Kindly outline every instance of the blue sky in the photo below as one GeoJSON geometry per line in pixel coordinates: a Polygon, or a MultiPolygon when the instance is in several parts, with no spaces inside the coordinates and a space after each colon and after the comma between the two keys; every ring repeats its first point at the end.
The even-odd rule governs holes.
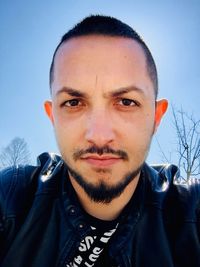
{"type": "MultiPolygon", "coordinates": [[[[129,24],[141,34],[151,50],[157,64],[159,76],[160,97],[164,97],[179,108],[182,106],[185,111],[194,114],[196,118],[200,118],[199,102],[200,96],[199,86],[200,82],[200,54],[199,50],[200,36],[200,0],[184,1],[148,1],[90,0],[65,0],[54,1],[48,0],[22,1],[0,0],[0,33],[1,37],[0,48],[1,67],[0,74],[0,148],[7,145],[15,136],[25,138],[31,151],[33,162],[37,155],[45,151],[57,151],[53,129],[43,110],[43,102],[50,97],[49,93],[48,78],[49,67],[53,52],[62,35],[76,23],[86,16],[92,14],[102,14],[114,16],[129,24]]],[[[175,133],[173,128],[171,110],[169,110],[157,134],[159,142],[165,151],[175,151],[175,133]]],[[[148,160],[150,163],[161,162],[161,155],[157,144],[154,140],[148,160]]]]}

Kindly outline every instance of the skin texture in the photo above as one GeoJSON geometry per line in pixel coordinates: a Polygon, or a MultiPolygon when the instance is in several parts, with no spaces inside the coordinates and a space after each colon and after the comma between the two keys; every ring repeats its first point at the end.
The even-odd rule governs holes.
{"type": "Polygon", "coordinates": [[[95,189],[103,186],[109,190],[124,182],[128,175],[132,174],[132,178],[119,194],[108,201],[94,201],[70,173],[70,180],[83,206],[87,212],[101,219],[110,220],[116,218],[132,196],[139,180],[140,168],[144,162],[148,153],[152,137],[155,132],[168,105],[166,100],[155,101],[155,95],[152,82],[147,72],[144,53],[140,45],[133,40],[127,38],[92,35],[74,38],[63,44],[59,49],[55,57],[54,78],[52,85],[52,101],[45,101],[45,109],[54,127],[57,141],[62,157],[69,167],[81,176],[84,182],[95,189]]]}

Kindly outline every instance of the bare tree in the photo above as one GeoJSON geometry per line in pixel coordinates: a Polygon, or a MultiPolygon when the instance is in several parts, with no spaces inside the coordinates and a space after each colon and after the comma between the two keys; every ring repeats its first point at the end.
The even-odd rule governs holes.
{"type": "Polygon", "coordinates": [[[195,120],[193,116],[194,115],[189,115],[182,110],[183,109],[176,111],[174,107],[172,109],[175,128],[176,129],[177,143],[177,152],[179,160],[178,159],[178,164],[179,168],[183,169],[186,175],[186,176],[187,181],[191,176],[196,176],[200,174],[200,120],[195,120]]]}
{"type": "Polygon", "coordinates": [[[0,155],[0,166],[1,168],[11,166],[16,166],[20,164],[22,164],[22,165],[30,163],[30,154],[27,143],[26,142],[23,138],[15,137],[6,147],[2,148],[2,151],[0,155]]]}
{"type": "MultiPolygon", "coordinates": [[[[178,159],[176,163],[182,172],[186,173],[184,178],[187,180],[191,177],[195,176],[200,175],[200,120],[195,120],[194,115],[189,115],[182,109],[178,110],[172,105],[173,123],[175,127],[176,137],[176,155],[178,159]]],[[[158,140],[157,141],[158,145],[161,152],[162,157],[170,163],[172,156],[173,152],[170,152],[170,162],[167,156],[163,150],[158,140]]]]}

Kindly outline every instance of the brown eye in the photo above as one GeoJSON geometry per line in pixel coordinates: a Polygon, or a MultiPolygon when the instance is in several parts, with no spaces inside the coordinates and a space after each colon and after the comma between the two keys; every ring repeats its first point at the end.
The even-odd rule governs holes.
{"type": "Polygon", "coordinates": [[[132,101],[134,100],[123,98],[125,99],[122,99],[120,100],[120,104],[124,106],[132,106],[136,105],[135,101],[132,101]]]}
{"type": "Polygon", "coordinates": [[[80,101],[77,99],[73,99],[66,101],[64,105],[67,106],[72,107],[80,105],[80,101]]]}

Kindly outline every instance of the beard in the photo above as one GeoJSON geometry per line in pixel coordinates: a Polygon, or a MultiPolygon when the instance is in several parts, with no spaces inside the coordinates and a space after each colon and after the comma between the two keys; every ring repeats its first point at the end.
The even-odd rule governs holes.
{"type": "MultiPolygon", "coordinates": [[[[87,195],[93,202],[98,203],[108,204],[114,199],[120,196],[124,191],[129,184],[139,175],[144,164],[149,150],[152,137],[149,141],[141,156],[141,161],[138,166],[133,169],[125,174],[125,175],[121,177],[120,182],[114,185],[108,185],[105,181],[106,181],[105,176],[97,185],[87,181],[87,179],[76,170],[71,167],[63,152],[61,153],[65,163],[66,163],[68,171],[70,175],[79,185],[83,189],[87,195]]],[[[109,154],[118,155],[121,159],[125,161],[129,161],[129,156],[125,151],[121,150],[114,150],[110,147],[106,146],[100,148],[95,146],[93,146],[87,149],[79,149],[75,150],[72,157],[75,162],[79,160],[80,158],[88,153],[101,155],[109,153],[109,154]]],[[[96,169],[96,172],[106,175],[110,171],[103,169],[96,169]]],[[[153,132],[151,136],[153,136],[153,132]]]]}
{"type": "Polygon", "coordinates": [[[87,182],[87,180],[79,173],[68,166],[68,170],[71,176],[82,188],[88,196],[93,202],[98,203],[108,204],[114,199],[120,196],[128,185],[138,176],[141,171],[143,164],[136,169],[124,175],[120,182],[116,184],[111,186],[102,181],[95,185],[91,183],[87,182]]]}

